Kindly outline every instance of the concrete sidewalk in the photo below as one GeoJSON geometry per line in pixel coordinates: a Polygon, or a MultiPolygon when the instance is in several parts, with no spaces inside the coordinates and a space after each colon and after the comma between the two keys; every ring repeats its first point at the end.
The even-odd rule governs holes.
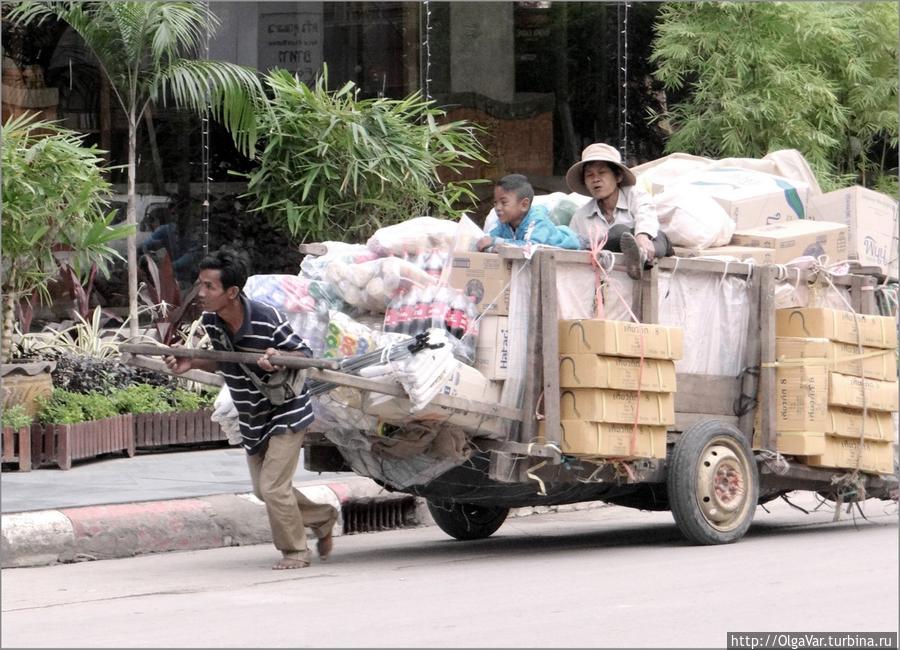
{"type": "MultiPolygon", "coordinates": [[[[2,503],[2,543],[0,557],[3,567],[44,565],[63,562],[133,556],[146,553],[200,549],[271,542],[271,535],[263,504],[253,496],[244,450],[235,447],[200,450],[189,450],[93,460],[75,464],[70,470],[42,469],[26,472],[3,472],[0,476],[0,499],[2,503]]],[[[311,500],[329,503],[340,509],[352,503],[382,498],[397,498],[367,478],[350,473],[313,473],[302,470],[302,460],[293,481],[311,500]]],[[[335,533],[342,534],[342,521],[335,533]]]]}

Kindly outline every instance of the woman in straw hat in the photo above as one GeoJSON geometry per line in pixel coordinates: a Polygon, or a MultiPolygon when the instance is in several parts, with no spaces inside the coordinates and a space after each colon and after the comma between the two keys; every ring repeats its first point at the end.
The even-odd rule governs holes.
{"type": "Polygon", "coordinates": [[[627,272],[633,279],[641,277],[644,266],[659,257],[673,254],[667,238],[660,229],[656,209],[650,196],[636,187],[634,174],[623,164],[618,149],[603,143],[594,143],[584,149],[581,160],[571,166],[566,175],[567,184],[572,191],[589,196],[593,199],[575,212],[569,225],[585,244],[606,237],[604,249],[625,254],[627,272]]]}

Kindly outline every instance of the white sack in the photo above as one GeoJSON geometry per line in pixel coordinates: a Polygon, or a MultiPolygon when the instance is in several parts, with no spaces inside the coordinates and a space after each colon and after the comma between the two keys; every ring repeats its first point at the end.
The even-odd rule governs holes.
{"type": "Polygon", "coordinates": [[[714,199],[709,196],[685,186],[677,186],[653,198],[656,205],[660,226],[667,236],[672,245],[696,249],[701,249],[726,245],[730,242],[735,229],[735,223],[721,205],[714,199]]]}

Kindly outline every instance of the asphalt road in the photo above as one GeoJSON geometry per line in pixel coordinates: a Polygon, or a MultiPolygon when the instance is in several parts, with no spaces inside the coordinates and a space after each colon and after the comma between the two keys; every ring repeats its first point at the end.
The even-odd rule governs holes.
{"type": "MultiPolygon", "coordinates": [[[[864,506],[868,520],[845,515],[835,524],[827,507],[807,515],[780,501],[769,505],[771,514],[759,509],[749,535],[735,545],[693,547],[684,543],[669,513],[647,513],[616,507],[510,519],[492,538],[475,542],[453,542],[435,527],[338,537],[332,560],[295,572],[272,572],[275,550],[266,545],[2,571],[2,647],[724,647],[727,631],[898,631],[898,525],[897,504],[871,500],[864,506]]],[[[811,493],[795,493],[797,503],[808,509],[817,506],[811,493]]]]}

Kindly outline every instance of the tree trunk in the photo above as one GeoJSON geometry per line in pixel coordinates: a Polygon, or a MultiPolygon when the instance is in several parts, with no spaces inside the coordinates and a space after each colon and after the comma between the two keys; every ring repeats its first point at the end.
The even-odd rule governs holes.
{"type": "Polygon", "coordinates": [[[136,146],[137,124],[134,107],[132,106],[129,116],[128,153],[128,192],[126,224],[132,227],[132,231],[127,237],[128,288],[129,300],[129,330],[132,339],[138,336],[137,288],[136,222],[136,146]]]}
{"type": "Polygon", "coordinates": [[[15,312],[16,298],[13,292],[8,292],[3,296],[2,303],[2,340],[0,340],[0,360],[4,363],[10,361],[15,321],[15,312]]]}

